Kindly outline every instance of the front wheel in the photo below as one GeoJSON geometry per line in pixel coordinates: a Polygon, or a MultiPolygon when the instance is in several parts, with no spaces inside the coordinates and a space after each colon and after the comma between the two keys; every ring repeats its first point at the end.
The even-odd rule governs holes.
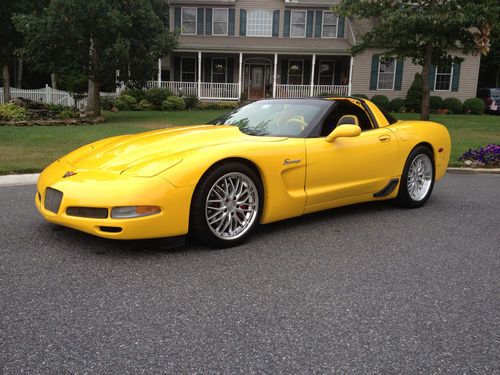
{"type": "Polygon", "coordinates": [[[216,167],[205,175],[197,186],[193,198],[191,207],[190,232],[196,240],[205,244],[216,247],[230,247],[239,245],[246,240],[259,222],[262,210],[262,184],[258,175],[249,167],[241,163],[231,162],[216,167]]]}
{"type": "Polygon", "coordinates": [[[432,193],[435,180],[435,171],[433,154],[426,146],[417,146],[410,154],[406,162],[402,176],[397,198],[397,202],[404,207],[415,208],[423,206],[432,193]]]}

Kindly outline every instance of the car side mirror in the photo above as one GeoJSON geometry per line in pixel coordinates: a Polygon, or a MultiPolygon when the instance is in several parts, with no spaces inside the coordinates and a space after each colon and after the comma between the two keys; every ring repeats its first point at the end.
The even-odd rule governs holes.
{"type": "Polygon", "coordinates": [[[346,137],[355,137],[360,135],[361,133],[361,128],[357,125],[339,125],[325,138],[326,142],[333,143],[337,138],[346,137]]]}

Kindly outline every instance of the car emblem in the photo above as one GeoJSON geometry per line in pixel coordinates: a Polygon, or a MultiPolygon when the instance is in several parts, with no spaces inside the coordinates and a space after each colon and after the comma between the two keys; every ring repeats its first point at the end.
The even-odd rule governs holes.
{"type": "Polygon", "coordinates": [[[63,175],[63,178],[67,178],[73,176],[77,174],[76,172],[68,171],[63,175]]]}
{"type": "Polygon", "coordinates": [[[283,161],[283,165],[287,165],[300,163],[301,161],[300,159],[296,159],[292,160],[287,158],[283,161]]]}

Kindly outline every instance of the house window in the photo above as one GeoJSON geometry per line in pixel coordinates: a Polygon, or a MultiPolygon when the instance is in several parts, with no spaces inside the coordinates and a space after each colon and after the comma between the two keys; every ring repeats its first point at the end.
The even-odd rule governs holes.
{"type": "Polygon", "coordinates": [[[323,12],[323,18],[322,37],[325,38],[336,38],[337,36],[337,15],[331,12],[323,12]]]}
{"type": "Polygon", "coordinates": [[[449,91],[451,90],[451,86],[452,76],[453,69],[451,65],[447,65],[449,66],[444,66],[436,67],[435,77],[434,90],[437,91],[449,91]]]}
{"type": "Polygon", "coordinates": [[[184,82],[195,82],[196,80],[196,58],[192,57],[182,57],[181,60],[181,81],[184,82]]]}
{"type": "Polygon", "coordinates": [[[182,23],[181,33],[184,35],[195,35],[197,31],[197,8],[182,8],[181,17],[181,25],[182,23]]]}
{"type": "Polygon", "coordinates": [[[321,85],[332,85],[334,82],[334,74],[335,68],[334,70],[335,65],[333,60],[320,60],[318,70],[318,84],[321,85]]]}
{"type": "Polygon", "coordinates": [[[223,36],[228,35],[228,9],[219,9],[215,8],[214,10],[213,8],[213,35],[221,35],[223,36]]]}
{"type": "Polygon", "coordinates": [[[212,61],[212,82],[217,83],[226,83],[227,71],[227,59],[225,58],[213,58],[212,61]]]}
{"type": "Polygon", "coordinates": [[[248,13],[247,20],[247,36],[255,36],[272,37],[272,22],[273,16],[272,11],[260,10],[253,10],[248,13]]]}
{"type": "Polygon", "coordinates": [[[303,84],[303,69],[304,61],[302,60],[289,60],[288,69],[288,84],[292,84],[301,85],[303,84]]]}
{"type": "Polygon", "coordinates": [[[298,37],[302,38],[305,37],[306,33],[306,11],[292,11],[291,14],[291,31],[290,36],[293,37],[298,37]]]}
{"type": "Polygon", "coordinates": [[[396,62],[395,58],[388,58],[380,57],[379,61],[378,76],[378,81],[377,90],[394,90],[395,75],[396,67],[396,62]]]}

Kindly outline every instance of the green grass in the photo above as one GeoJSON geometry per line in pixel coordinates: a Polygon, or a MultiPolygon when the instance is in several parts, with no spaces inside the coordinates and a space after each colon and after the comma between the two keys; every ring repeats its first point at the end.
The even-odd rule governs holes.
{"type": "MultiPolygon", "coordinates": [[[[160,112],[133,112],[105,113],[106,122],[101,124],[88,126],[42,126],[28,127],[0,126],[0,174],[39,172],[55,159],[82,145],[110,136],[135,133],[175,125],[202,124],[228,111],[224,110],[205,110],[203,111],[186,111],[166,113],[160,112]]],[[[446,115],[433,115],[430,120],[442,123],[449,129],[452,140],[452,155],[449,166],[462,166],[458,159],[469,148],[481,146],[492,143],[500,144],[500,116],[446,115]]],[[[418,119],[419,114],[397,114],[399,119],[418,119]]]]}

